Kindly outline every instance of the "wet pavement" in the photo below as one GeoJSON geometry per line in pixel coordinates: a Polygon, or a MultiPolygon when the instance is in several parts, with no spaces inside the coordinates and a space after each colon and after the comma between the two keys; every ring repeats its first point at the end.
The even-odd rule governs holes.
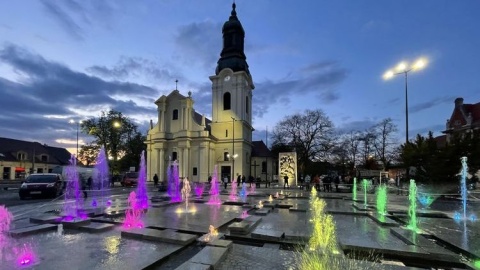
{"type": "MultiPolygon", "coordinates": [[[[392,222],[388,226],[375,220],[376,214],[354,209],[350,193],[321,193],[317,194],[327,202],[326,211],[333,216],[336,226],[336,234],[340,252],[339,257],[339,269],[404,269],[411,267],[430,269],[452,268],[461,269],[473,269],[474,261],[480,259],[480,224],[473,221],[460,222],[453,219],[455,212],[461,209],[461,201],[438,199],[427,209],[419,209],[418,225],[422,232],[413,235],[403,227],[407,221],[408,197],[404,195],[389,194],[387,209],[392,222]]],[[[310,192],[294,189],[257,188],[256,195],[245,198],[245,205],[211,205],[201,202],[191,202],[187,208],[182,204],[161,203],[166,194],[157,192],[150,186],[148,195],[159,203],[142,214],[144,226],[157,231],[174,231],[199,237],[209,232],[209,226],[214,225],[226,240],[233,241],[234,245],[215,263],[218,269],[298,269],[299,249],[305,248],[312,231],[310,222],[309,203],[310,192]],[[261,202],[270,210],[260,216],[255,209],[261,202]],[[239,228],[246,222],[253,222],[242,231],[230,231],[229,227],[239,228]],[[268,202],[269,195],[276,195],[276,191],[284,194],[278,198],[268,202]],[[246,214],[253,217],[242,222],[246,214]]],[[[102,212],[91,218],[91,227],[103,227],[97,224],[113,224],[113,228],[97,232],[77,229],[65,229],[59,224],[57,231],[45,230],[48,226],[37,232],[13,237],[4,236],[0,243],[0,269],[19,269],[14,262],[20,251],[13,251],[12,247],[30,246],[36,255],[35,264],[29,269],[175,269],[204,250],[204,245],[199,242],[176,244],[159,241],[122,237],[123,212],[127,207],[127,193],[108,196],[113,205],[107,211],[119,211],[119,215],[114,217],[104,217],[102,212]]],[[[11,230],[39,226],[30,222],[30,218],[61,214],[64,203],[61,199],[29,205],[22,205],[9,207],[15,218],[11,230]]],[[[467,212],[477,214],[480,209],[480,204],[471,201],[467,212]]],[[[375,194],[367,194],[367,203],[374,206],[375,194]]],[[[231,201],[227,193],[220,196],[222,202],[231,201]]],[[[84,204],[84,208],[91,208],[92,200],[88,199],[84,204]]]]}

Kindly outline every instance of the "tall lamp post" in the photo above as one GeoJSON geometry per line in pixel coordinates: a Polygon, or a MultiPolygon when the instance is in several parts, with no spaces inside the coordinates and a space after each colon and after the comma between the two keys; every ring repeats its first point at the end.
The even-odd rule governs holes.
{"type": "MultiPolygon", "coordinates": [[[[396,75],[404,75],[405,81],[405,112],[406,122],[405,120],[406,127],[405,129],[406,133],[405,142],[405,146],[407,146],[409,142],[409,129],[408,98],[408,76],[409,72],[414,71],[418,71],[426,67],[428,61],[424,58],[418,58],[414,63],[409,65],[407,62],[401,62],[393,69],[388,70],[384,73],[383,77],[386,81],[392,78],[396,75]]],[[[409,181],[409,168],[408,164],[404,164],[406,165],[406,181],[409,181]]]]}
{"type": "Polygon", "coordinates": [[[234,171],[235,173],[235,158],[239,155],[235,154],[234,155],[235,147],[234,141],[235,139],[234,134],[235,136],[234,130],[235,132],[234,128],[236,119],[234,117],[230,117],[232,118],[232,128],[233,126],[232,133],[232,154],[229,154],[228,157],[231,158],[232,162],[232,184],[235,178],[234,171]]]}
{"type": "Polygon", "coordinates": [[[78,159],[79,140],[79,126],[82,122],[81,120],[77,121],[76,121],[72,119],[72,120],[69,121],[69,123],[74,124],[76,124],[76,158],[78,159]]]}

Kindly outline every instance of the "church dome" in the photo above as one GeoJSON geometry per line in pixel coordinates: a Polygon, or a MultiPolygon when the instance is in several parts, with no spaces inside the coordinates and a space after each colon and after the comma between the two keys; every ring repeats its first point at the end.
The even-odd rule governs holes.
{"type": "Polygon", "coordinates": [[[234,72],[241,71],[246,71],[249,75],[248,65],[246,61],[246,57],[244,53],[244,43],[245,33],[241,23],[237,17],[236,8],[236,4],[233,2],[232,7],[231,15],[228,21],[225,22],[222,28],[223,40],[223,47],[222,51],[220,55],[221,56],[217,63],[216,72],[217,76],[220,72],[220,71],[226,68],[231,68],[234,72]]]}

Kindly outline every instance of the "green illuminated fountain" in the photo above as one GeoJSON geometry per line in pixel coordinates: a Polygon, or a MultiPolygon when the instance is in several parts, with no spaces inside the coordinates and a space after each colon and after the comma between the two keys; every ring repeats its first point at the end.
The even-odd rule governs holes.
{"type": "Polygon", "coordinates": [[[377,209],[377,213],[381,215],[385,215],[387,214],[387,210],[386,208],[388,199],[387,198],[387,187],[385,184],[381,184],[383,185],[380,185],[377,191],[376,205],[377,209]]]}
{"type": "Polygon", "coordinates": [[[407,228],[415,232],[419,231],[417,224],[416,210],[417,206],[416,202],[417,192],[417,187],[415,181],[416,180],[411,179],[410,181],[409,194],[409,198],[410,204],[408,212],[409,220],[409,222],[407,228]]]}
{"type": "Polygon", "coordinates": [[[357,181],[356,176],[353,180],[353,187],[352,191],[353,199],[355,202],[357,199],[357,181]]]}
{"type": "Polygon", "coordinates": [[[363,183],[364,197],[364,204],[366,208],[367,205],[367,191],[370,183],[369,182],[367,179],[363,179],[363,183]]]}

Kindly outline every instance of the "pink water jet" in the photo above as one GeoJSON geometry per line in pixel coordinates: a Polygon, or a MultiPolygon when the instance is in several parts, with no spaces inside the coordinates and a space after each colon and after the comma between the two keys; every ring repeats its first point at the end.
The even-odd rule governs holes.
{"type": "Polygon", "coordinates": [[[123,227],[127,229],[138,228],[142,228],[144,227],[144,223],[141,219],[142,213],[142,209],[138,207],[137,199],[136,194],[133,190],[129,195],[128,199],[128,203],[129,207],[126,211],[126,215],[123,227]]]}
{"type": "Polygon", "coordinates": [[[141,154],[140,165],[138,180],[138,183],[136,192],[137,198],[137,207],[141,209],[147,209],[148,207],[148,199],[146,183],[146,179],[147,177],[146,172],[145,155],[143,150],[141,154]]]}
{"type": "Polygon", "coordinates": [[[199,183],[198,183],[194,185],[196,186],[195,187],[194,190],[197,197],[198,198],[200,198],[202,195],[204,191],[205,186],[203,184],[199,183]]]}
{"type": "Polygon", "coordinates": [[[65,201],[64,206],[64,216],[63,220],[70,221],[76,219],[76,218],[85,219],[86,217],[83,212],[84,212],[82,207],[84,202],[82,197],[80,183],[79,175],[77,169],[77,160],[75,156],[71,155],[70,161],[70,165],[67,167],[66,174],[67,179],[64,197],[65,201]]]}
{"type": "Polygon", "coordinates": [[[248,211],[246,210],[245,209],[242,213],[241,218],[244,219],[248,217],[249,217],[248,211]]]}
{"type": "Polygon", "coordinates": [[[237,201],[237,181],[234,179],[232,179],[231,187],[231,191],[229,196],[229,200],[232,201],[237,201]]]}
{"type": "Polygon", "coordinates": [[[21,267],[25,267],[33,264],[37,261],[36,256],[31,245],[27,244],[23,244],[23,245],[20,249],[16,248],[15,247],[14,251],[17,256],[17,261],[16,259],[17,266],[21,267]]]}
{"type": "Polygon", "coordinates": [[[214,170],[212,177],[212,179],[210,191],[210,198],[207,204],[214,204],[218,205],[222,203],[221,202],[219,195],[219,185],[218,178],[217,165],[215,165],[214,170]]]}
{"type": "Polygon", "coordinates": [[[109,168],[107,156],[105,149],[102,147],[99,152],[96,161],[95,168],[93,172],[93,177],[92,189],[97,192],[91,192],[92,197],[92,205],[94,207],[98,206],[103,207],[105,202],[105,197],[108,196],[109,191],[108,190],[110,183],[109,172],[109,168]],[[95,202],[95,206],[93,205],[93,202],[95,202]]]}
{"type": "Polygon", "coordinates": [[[178,171],[178,165],[177,161],[174,161],[173,164],[170,163],[168,171],[167,170],[168,176],[167,174],[168,180],[168,188],[167,193],[171,198],[170,202],[181,202],[182,200],[180,186],[180,181],[178,171]]]}

